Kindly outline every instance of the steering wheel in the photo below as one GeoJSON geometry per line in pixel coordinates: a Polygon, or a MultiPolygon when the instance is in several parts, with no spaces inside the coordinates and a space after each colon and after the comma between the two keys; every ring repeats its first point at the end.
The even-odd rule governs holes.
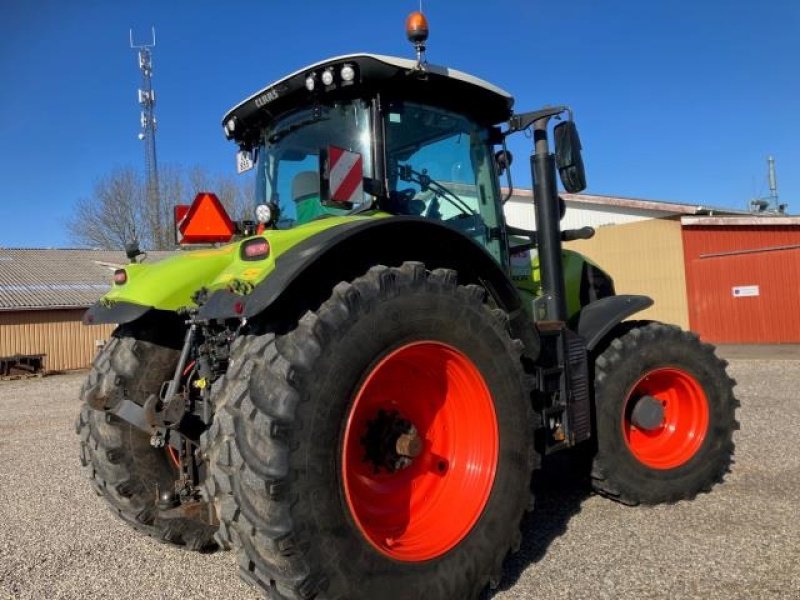
{"type": "Polygon", "coordinates": [[[390,192],[390,203],[391,213],[418,216],[424,212],[426,207],[424,201],[415,198],[417,191],[411,188],[400,190],[395,190],[390,192]]]}

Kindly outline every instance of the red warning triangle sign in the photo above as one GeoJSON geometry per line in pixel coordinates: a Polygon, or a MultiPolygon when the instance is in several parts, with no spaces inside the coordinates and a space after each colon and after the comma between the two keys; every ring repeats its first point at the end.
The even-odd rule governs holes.
{"type": "Polygon", "coordinates": [[[180,244],[228,242],[232,238],[235,232],[235,226],[216,195],[212,193],[201,192],[195,198],[179,225],[179,230],[182,235],[180,244]]]}

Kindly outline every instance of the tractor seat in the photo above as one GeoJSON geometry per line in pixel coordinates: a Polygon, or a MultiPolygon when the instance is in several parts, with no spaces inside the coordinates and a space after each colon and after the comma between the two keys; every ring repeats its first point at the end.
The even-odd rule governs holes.
{"type": "Polygon", "coordinates": [[[292,181],[292,198],[296,206],[296,224],[300,225],[311,221],[321,216],[347,214],[347,210],[322,206],[320,199],[319,180],[319,174],[315,171],[301,171],[295,175],[292,181]]]}

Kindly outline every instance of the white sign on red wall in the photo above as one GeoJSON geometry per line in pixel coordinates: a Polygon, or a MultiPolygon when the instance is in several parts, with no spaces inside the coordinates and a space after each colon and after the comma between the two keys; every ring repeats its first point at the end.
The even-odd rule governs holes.
{"type": "Polygon", "coordinates": [[[744,286],[734,286],[732,289],[732,295],[735,297],[754,297],[760,295],[759,285],[746,285],[744,286]]]}

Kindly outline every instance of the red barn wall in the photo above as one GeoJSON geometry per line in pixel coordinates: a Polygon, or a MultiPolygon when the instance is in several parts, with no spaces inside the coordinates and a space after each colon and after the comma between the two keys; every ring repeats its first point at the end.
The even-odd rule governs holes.
{"type": "Polygon", "coordinates": [[[800,225],[775,226],[749,225],[692,225],[683,227],[684,250],[690,327],[705,340],[718,343],[800,343],[800,225]]]}

